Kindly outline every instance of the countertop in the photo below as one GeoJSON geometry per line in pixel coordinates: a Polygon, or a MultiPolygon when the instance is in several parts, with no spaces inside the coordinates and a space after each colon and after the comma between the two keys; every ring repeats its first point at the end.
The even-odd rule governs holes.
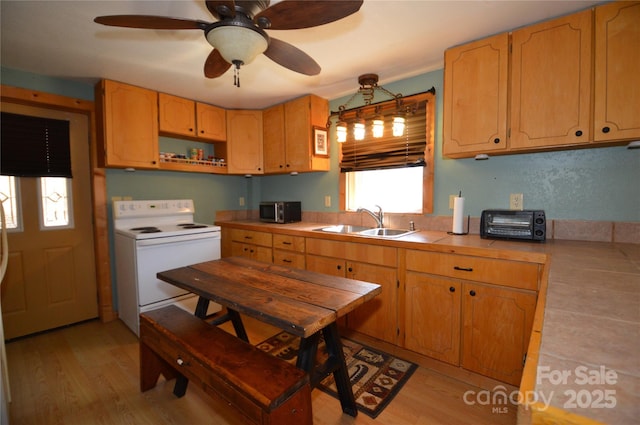
{"type": "Polygon", "coordinates": [[[640,418],[640,244],[629,244],[554,240],[543,243],[481,239],[478,235],[455,236],[444,232],[420,231],[401,238],[387,239],[326,233],[313,230],[328,225],[321,223],[270,224],[251,221],[218,222],[222,226],[275,232],[295,235],[435,251],[541,263],[546,265],[526,365],[518,395],[528,401],[519,406],[519,423],[578,423],[639,424],[640,418]]]}

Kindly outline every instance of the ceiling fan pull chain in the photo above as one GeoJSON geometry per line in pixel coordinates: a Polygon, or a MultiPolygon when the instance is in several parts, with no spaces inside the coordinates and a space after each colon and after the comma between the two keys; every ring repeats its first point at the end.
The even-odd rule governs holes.
{"type": "Polygon", "coordinates": [[[234,60],[233,63],[235,65],[234,70],[234,86],[238,87],[239,89],[240,85],[240,76],[239,71],[240,73],[240,66],[244,63],[241,61],[234,60]]]}

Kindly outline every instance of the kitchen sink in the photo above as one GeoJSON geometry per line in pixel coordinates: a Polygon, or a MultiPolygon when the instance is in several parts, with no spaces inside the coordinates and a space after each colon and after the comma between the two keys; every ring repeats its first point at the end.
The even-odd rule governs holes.
{"type": "Polygon", "coordinates": [[[315,229],[315,231],[320,231],[332,233],[351,234],[356,234],[362,231],[369,230],[373,229],[370,227],[354,225],[336,225],[315,229]]]}
{"type": "Polygon", "coordinates": [[[315,231],[319,231],[331,233],[346,234],[357,236],[377,237],[384,238],[395,238],[407,235],[416,232],[411,230],[390,228],[376,228],[354,225],[344,225],[336,225],[314,229],[315,231]]]}
{"type": "Polygon", "coordinates": [[[373,229],[368,229],[358,232],[358,234],[364,236],[368,236],[388,238],[394,238],[404,236],[415,232],[415,230],[398,229],[390,228],[371,228],[373,229]]]}

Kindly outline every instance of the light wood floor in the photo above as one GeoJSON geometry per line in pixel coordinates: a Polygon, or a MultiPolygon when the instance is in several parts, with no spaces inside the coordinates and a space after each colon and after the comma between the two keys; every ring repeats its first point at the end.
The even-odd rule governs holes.
{"type": "MultiPolygon", "coordinates": [[[[220,425],[241,423],[240,416],[225,405],[210,398],[194,386],[190,386],[185,397],[178,399],[172,395],[173,381],[167,382],[161,377],[156,388],[144,393],[139,392],[139,374],[138,339],[119,321],[103,324],[96,320],[11,342],[7,346],[8,362],[12,400],[9,408],[11,425],[58,424],[62,425],[113,424],[211,424],[220,425]]],[[[462,400],[466,391],[479,389],[421,367],[415,373],[389,406],[374,420],[361,413],[355,419],[342,413],[337,400],[318,390],[312,391],[314,425],[358,424],[410,425],[419,424],[516,424],[516,406],[508,406],[508,413],[492,413],[492,405],[469,405],[462,400]]],[[[245,324],[252,343],[257,343],[275,334],[278,330],[247,319],[245,324]]]]}

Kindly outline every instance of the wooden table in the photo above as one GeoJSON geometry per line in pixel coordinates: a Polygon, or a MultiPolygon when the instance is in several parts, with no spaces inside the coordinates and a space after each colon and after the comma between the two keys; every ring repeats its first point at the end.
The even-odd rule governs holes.
{"type": "MultiPolygon", "coordinates": [[[[345,362],[336,320],[352,311],[381,292],[380,285],[303,270],[284,267],[255,261],[241,257],[230,257],[157,273],[159,279],[199,295],[195,315],[204,319],[210,300],[227,307],[227,316],[217,322],[231,319],[237,336],[248,341],[240,314],[249,316],[282,329],[301,338],[301,342],[296,365],[309,373],[313,387],[329,374],[333,373],[343,412],[355,417],[357,410],[345,362]],[[317,347],[321,333],[324,337],[328,356],[326,363],[322,365],[315,365],[317,347]]],[[[175,393],[186,391],[187,381],[183,380],[176,383],[175,393]]]]}

